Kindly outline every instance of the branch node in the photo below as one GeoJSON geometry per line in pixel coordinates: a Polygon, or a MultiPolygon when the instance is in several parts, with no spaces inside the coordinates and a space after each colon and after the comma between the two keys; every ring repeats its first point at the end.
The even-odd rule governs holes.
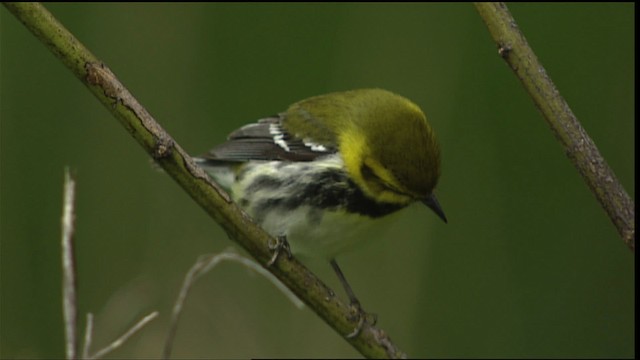
{"type": "Polygon", "coordinates": [[[156,142],[153,151],[153,158],[157,160],[170,156],[175,145],[174,140],[170,137],[165,136],[161,136],[156,138],[156,142]]]}
{"type": "Polygon", "coordinates": [[[85,65],[86,74],[85,79],[88,84],[100,87],[103,91],[104,95],[114,100],[113,107],[115,108],[118,102],[124,104],[122,93],[124,88],[110,69],[101,62],[86,62],[85,65]]]}
{"type": "Polygon", "coordinates": [[[498,49],[498,53],[500,57],[506,60],[510,54],[512,50],[512,49],[511,45],[507,44],[499,44],[498,49]]]}

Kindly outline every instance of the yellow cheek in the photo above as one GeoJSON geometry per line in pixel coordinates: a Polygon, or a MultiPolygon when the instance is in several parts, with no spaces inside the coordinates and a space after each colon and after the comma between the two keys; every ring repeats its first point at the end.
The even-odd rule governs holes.
{"type": "Polygon", "coordinates": [[[381,185],[371,181],[366,181],[361,172],[361,168],[364,161],[377,177],[389,184],[395,183],[395,180],[388,171],[377,162],[372,160],[369,156],[370,152],[363,136],[356,132],[352,131],[348,131],[343,133],[340,139],[340,151],[347,170],[354,182],[369,196],[379,201],[397,204],[409,204],[412,200],[410,197],[390,190],[381,185]]]}
{"type": "Polygon", "coordinates": [[[364,138],[361,134],[355,131],[345,131],[341,136],[339,140],[339,146],[341,155],[346,169],[350,176],[354,181],[365,193],[371,197],[376,197],[376,194],[368,187],[360,169],[363,158],[365,158],[369,152],[368,147],[364,138]]]}
{"type": "Polygon", "coordinates": [[[362,160],[369,151],[368,147],[363,136],[355,131],[346,131],[340,136],[339,143],[340,152],[347,170],[353,179],[360,185],[362,185],[364,181],[360,172],[360,168],[362,160]]]}

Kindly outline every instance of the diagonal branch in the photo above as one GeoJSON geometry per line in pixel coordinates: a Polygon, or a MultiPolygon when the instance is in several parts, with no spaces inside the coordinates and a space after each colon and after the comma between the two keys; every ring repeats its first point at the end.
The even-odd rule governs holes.
{"type": "Polygon", "coordinates": [[[504,3],[475,3],[476,8],[486,24],[492,37],[498,46],[498,52],[518,77],[549,125],[556,138],[562,145],[566,153],[614,224],[622,238],[633,252],[635,248],[635,205],[606,162],[599,152],[596,146],[560,94],[524,37],[507,7],[504,3]]]}
{"type": "MultiPolygon", "coordinates": [[[[222,190],[193,162],[191,158],[151,116],[107,67],[103,64],[70,33],[40,3],[3,3],[43,44],[49,48],[119,121],[144,149],[215,221],[219,223],[230,237],[247,251],[263,266],[271,257],[268,245],[271,238],[231,201],[228,195],[222,190]]],[[[283,257],[268,269],[337,332],[343,336],[351,332],[357,324],[350,317],[350,308],[334,296],[332,291],[318,278],[294,258],[283,257]]],[[[366,324],[358,338],[345,339],[364,356],[375,358],[394,358],[406,356],[395,345],[383,330],[366,324]]]]}

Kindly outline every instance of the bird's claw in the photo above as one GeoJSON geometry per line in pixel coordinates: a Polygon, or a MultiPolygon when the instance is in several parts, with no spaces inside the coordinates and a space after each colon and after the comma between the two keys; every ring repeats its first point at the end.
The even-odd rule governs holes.
{"type": "Polygon", "coordinates": [[[275,242],[270,241],[268,245],[269,249],[274,253],[271,258],[267,264],[267,266],[272,266],[277,259],[281,251],[285,251],[289,260],[292,256],[292,255],[288,241],[284,235],[281,235],[277,237],[275,242]]]}
{"type": "Polygon", "coordinates": [[[348,318],[350,321],[357,322],[355,329],[350,333],[346,335],[346,339],[351,339],[357,337],[361,332],[366,322],[370,326],[374,326],[377,321],[377,315],[372,313],[368,313],[363,310],[359,302],[351,302],[350,306],[352,315],[348,318]]]}

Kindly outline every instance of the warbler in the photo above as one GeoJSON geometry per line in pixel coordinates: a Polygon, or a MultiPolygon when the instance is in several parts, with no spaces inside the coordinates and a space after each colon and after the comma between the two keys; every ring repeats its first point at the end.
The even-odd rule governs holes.
{"type": "Polygon", "coordinates": [[[408,99],[383,89],[359,89],[316,96],[295,103],[283,112],[244,126],[228,135],[228,140],[195,159],[232,197],[254,220],[279,241],[270,264],[275,261],[281,248],[290,249],[293,253],[324,258],[329,261],[345,289],[353,309],[359,318],[357,327],[348,337],[356,336],[367,316],[336,262],[336,256],[352,248],[361,237],[355,236],[354,232],[417,201],[422,202],[446,223],[446,217],[434,193],[440,174],[440,151],[434,132],[420,108],[408,99]]]}

